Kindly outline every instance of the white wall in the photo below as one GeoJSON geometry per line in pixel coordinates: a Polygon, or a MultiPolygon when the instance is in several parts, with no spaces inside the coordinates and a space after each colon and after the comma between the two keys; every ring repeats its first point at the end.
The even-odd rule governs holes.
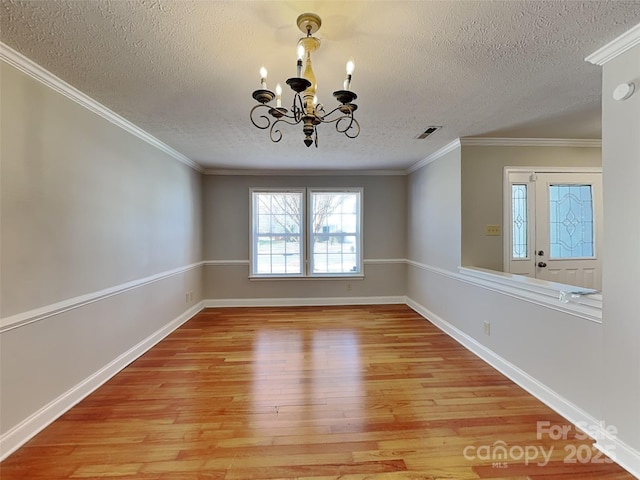
{"type": "Polygon", "coordinates": [[[503,271],[503,236],[508,226],[503,225],[503,172],[505,166],[540,167],[544,166],[565,167],[598,167],[602,165],[600,148],[584,147],[528,146],[468,146],[462,145],[462,265],[481,267],[499,271],[503,271]],[[502,225],[502,236],[485,236],[485,225],[502,225]]]}
{"type": "Polygon", "coordinates": [[[51,415],[73,397],[69,392],[89,388],[85,381],[193,307],[202,299],[202,227],[201,175],[168,155],[12,67],[1,62],[1,112],[1,312],[4,328],[0,336],[2,374],[0,384],[2,395],[0,422],[4,449],[12,447],[22,434],[20,429],[39,429],[31,415],[51,415]],[[188,302],[184,292],[194,292],[188,302]]]}
{"type": "Polygon", "coordinates": [[[403,296],[405,291],[406,268],[404,263],[406,240],[406,176],[361,175],[299,176],[277,175],[255,176],[229,175],[207,175],[204,180],[204,253],[206,261],[217,262],[205,266],[204,283],[205,297],[209,299],[299,299],[325,297],[353,298],[403,296]],[[273,279],[249,280],[249,248],[250,234],[249,187],[363,187],[363,240],[364,280],[351,279],[273,279]]]}
{"type": "Polygon", "coordinates": [[[603,419],[607,424],[616,426],[618,430],[618,439],[637,451],[636,472],[640,473],[640,437],[640,219],[637,209],[640,204],[640,67],[640,44],[603,65],[603,159],[604,205],[604,250],[603,279],[604,303],[603,316],[604,374],[600,385],[603,395],[603,419]],[[617,85],[631,81],[635,83],[636,93],[626,101],[614,101],[611,94],[617,85]]]}

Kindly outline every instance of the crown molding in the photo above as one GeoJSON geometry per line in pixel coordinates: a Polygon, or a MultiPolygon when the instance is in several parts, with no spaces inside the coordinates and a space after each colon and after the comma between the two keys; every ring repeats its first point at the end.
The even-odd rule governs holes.
{"type": "Polygon", "coordinates": [[[262,170],[240,169],[206,169],[202,172],[206,175],[231,176],[403,176],[407,174],[404,170],[262,170]]]}
{"type": "Polygon", "coordinates": [[[411,166],[405,170],[405,174],[409,174],[414,172],[419,169],[453,151],[461,146],[460,138],[458,138],[453,141],[438,150],[432,154],[423,159],[411,166]]]}
{"type": "Polygon", "coordinates": [[[4,43],[0,41],[0,59],[39,82],[82,106],[149,144],[178,161],[201,173],[203,169],[200,165],[121,116],[106,107],[50,72],[4,43]]]}
{"type": "Polygon", "coordinates": [[[640,45],[640,24],[639,24],[632,28],[585,58],[585,61],[600,66],[602,66],[613,59],[635,46],[640,45]]]}
{"type": "Polygon", "coordinates": [[[601,139],[576,139],[554,138],[501,138],[479,137],[468,137],[459,139],[462,146],[494,146],[541,147],[578,147],[597,148],[601,147],[601,139]]]}

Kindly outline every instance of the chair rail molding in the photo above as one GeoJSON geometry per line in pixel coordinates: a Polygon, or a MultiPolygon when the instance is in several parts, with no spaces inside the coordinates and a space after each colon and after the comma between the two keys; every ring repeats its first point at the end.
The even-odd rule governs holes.
{"type": "Polygon", "coordinates": [[[0,319],[0,333],[24,326],[90,304],[139,287],[160,281],[178,274],[184,273],[202,266],[205,262],[198,262],[186,266],[177,268],[128,282],[87,294],[75,297],[42,307],[13,315],[0,319]]]}

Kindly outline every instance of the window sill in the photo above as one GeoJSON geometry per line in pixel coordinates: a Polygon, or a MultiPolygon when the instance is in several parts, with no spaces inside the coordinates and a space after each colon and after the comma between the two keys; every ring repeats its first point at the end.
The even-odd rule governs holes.
{"type": "Polygon", "coordinates": [[[602,294],[596,290],[584,288],[517,275],[475,267],[458,267],[460,273],[467,281],[496,291],[527,300],[545,306],[593,321],[597,323],[602,323],[602,294]]]}
{"type": "Polygon", "coordinates": [[[328,275],[302,276],[279,276],[275,275],[271,276],[250,276],[248,277],[250,281],[270,281],[277,280],[292,281],[292,280],[296,281],[323,280],[364,280],[364,274],[345,275],[347,274],[339,275],[328,275]]]}

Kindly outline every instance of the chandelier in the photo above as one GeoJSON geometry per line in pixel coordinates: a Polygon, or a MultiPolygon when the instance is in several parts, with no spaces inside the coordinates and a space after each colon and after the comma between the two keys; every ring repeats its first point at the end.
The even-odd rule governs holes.
{"type": "Polygon", "coordinates": [[[335,123],[336,131],[350,138],[356,138],[360,132],[360,126],[354,115],[358,105],[352,103],[358,96],[350,89],[354,64],[353,60],[347,61],[346,71],[347,75],[342,89],[332,93],[340,104],[327,114],[322,104],[318,102],[316,94],[317,82],[312,68],[311,53],[320,47],[320,40],[312,35],[321,27],[321,17],[312,13],[303,13],[297,19],[297,26],[306,36],[299,39],[297,50],[297,76],[287,79],[286,82],[294,92],[293,103],[290,110],[282,107],[282,89],[279,83],[274,92],[267,89],[267,71],[263,66],[260,71],[261,88],[254,91],[252,96],[259,103],[250,110],[250,117],[253,125],[260,129],[269,129],[270,141],[279,142],[282,138],[281,123],[292,125],[303,124],[304,142],[308,148],[313,142],[318,147],[317,126],[322,123],[335,123]],[[267,109],[266,113],[259,114],[258,109],[267,109]],[[269,105],[276,98],[276,107],[269,105]],[[305,64],[303,72],[303,58],[305,64]]]}

